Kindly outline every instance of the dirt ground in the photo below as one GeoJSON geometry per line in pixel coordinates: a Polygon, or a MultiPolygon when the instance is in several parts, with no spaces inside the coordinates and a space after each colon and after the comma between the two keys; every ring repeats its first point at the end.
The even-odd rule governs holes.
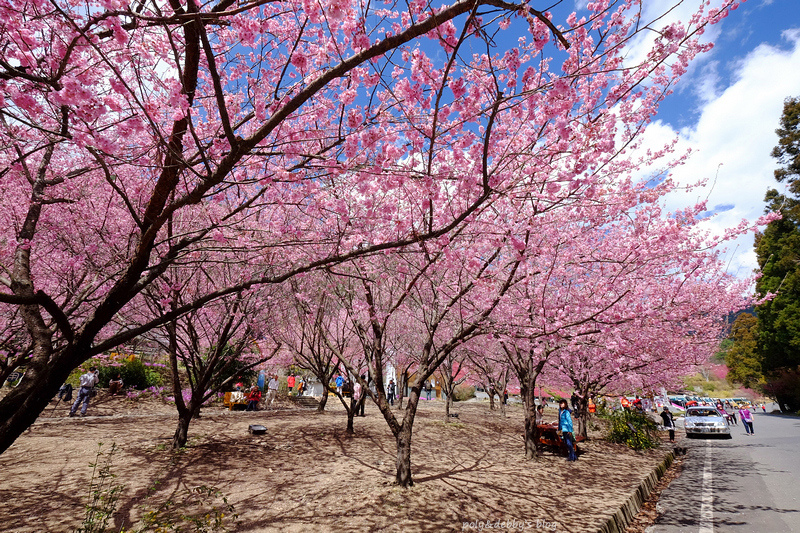
{"type": "MultiPolygon", "coordinates": [[[[100,392],[85,418],[67,418],[67,405],[53,405],[0,459],[0,530],[18,532],[67,532],[82,526],[89,497],[92,468],[101,441],[103,451],[116,446],[109,471],[116,476],[108,481],[123,485],[109,531],[142,529],[142,517],[148,515],[152,521],[145,531],[159,531],[157,526],[184,525],[180,531],[293,532],[385,531],[392,532],[478,531],[492,525],[492,530],[594,532],[626,499],[642,479],[663,457],[667,448],[640,453],[597,439],[581,444],[580,460],[573,464],[547,452],[536,462],[523,459],[523,417],[520,405],[510,405],[506,416],[490,411],[486,402],[456,403],[457,423],[444,424],[442,401],[422,402],[414,428],[412,463],[415,485],[408,490],[394,486],[395,442],[377,407],[368,404],[365,418],[355,418],[355,436],[345,434],[346,416],[337,399],[330,398],[325,415],[284,402],[274,410],[231,412],[221,407],[209,407],[190,426],[188,447],[177,455],[169,449],[176,422],[174,407],[157,400],[132,402],[100,392]],[[268,428],[266,436],[249,435],[248,424],[262,424],[268,428]]],[[[549,409],[545,419],[555,420],[555,410],[549,409]]]]}

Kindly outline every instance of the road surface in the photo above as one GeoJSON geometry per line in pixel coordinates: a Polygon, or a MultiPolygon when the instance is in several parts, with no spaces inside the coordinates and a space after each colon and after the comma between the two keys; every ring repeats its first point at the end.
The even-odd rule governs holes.
{"type": "Polygon", "coordinates": [[[683,467],[683,473],[661,495],[658,506],[662,514],[653,526],[647,529],[648,533],[673,533],[684,532],[711,533],[746,532],[769,533],[800,532],[800,418],[767,414],[759,412],[754,417],[754,436],[747,436],[741,423],[731,428],[733,438],[729,440],[705,439],[683,439],[681,444],[689,449],[683,467]]]}

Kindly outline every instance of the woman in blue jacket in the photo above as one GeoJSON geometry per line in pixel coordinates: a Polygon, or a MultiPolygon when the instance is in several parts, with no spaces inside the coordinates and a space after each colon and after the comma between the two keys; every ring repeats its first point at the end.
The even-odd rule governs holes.
{"type": "Polygon", "coordinates": [[[558,423],[558,430],[562,432],[562,437],[568,449],[568,456],[567,461],[576,461],[577,457],[575,452],[572,417],[566,399],[559,400],[558,423]]]}

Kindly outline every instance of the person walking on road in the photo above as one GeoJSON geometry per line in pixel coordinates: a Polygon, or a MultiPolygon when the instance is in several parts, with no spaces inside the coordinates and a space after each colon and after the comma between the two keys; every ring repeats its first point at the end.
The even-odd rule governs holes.
{"type": "Polygon", "coordinates": [[[669,438],[670,442],[675,442],[675,428],[674,419],[672,414],[669,410],[667,406],[664,406],[661,415],[660,415],[663,421],[664,428],[668,429],[669,433],[669,438]]]}
{"type": "Polygon", "coordinates": [[[562,438],[567,447],[568,453],[567,461],[572,462],[578,460],[575,451],[573,431],[573,422],[566,398],[559,401],[558,426],[558,430],[562,432],[562,438]]]}
{"type": "Polygon", "coordinates": [[[83,403],[81,410],[81,416],[86,416],[86,414],[90,399],[95,386],[99,381],[98,372],[95,366],[91,366],[90,371],[80,376],[80,387],[77,399],[76,399],[71,408],[69,414],[70,417],[74,417],[79,405],[83,403]]]}
{"type": "Polygon", "coordinates": [[[747,407],[743,406],[743,407],[739,409],[739,415],[742,422],[745,428],[747,436],[754,435],[754,430],[753,426],[752,415],[750,411],[747,407]]]}

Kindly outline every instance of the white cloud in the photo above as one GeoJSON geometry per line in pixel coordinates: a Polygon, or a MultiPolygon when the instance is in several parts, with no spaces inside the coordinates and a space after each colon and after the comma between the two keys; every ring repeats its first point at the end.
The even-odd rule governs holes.
{"type": "MultiPolygon", "coordinates": [[[[707,197],[709,209],[730,205],[707,223],[717,233],[734,226],[744,219],[754,221],[764,213],[763,197],[768,187],[779,188],[772,175],[777,163],[769,155],[778,140],[774,130],[778,127],[785,97],[800,95],[800,30],[784,31],[783,36],[792,46],[787,50],[761,44],[735,65],[737,72],[730,86],[720,90],[717,79],[709,83],[719,93],[712,99],[701,103],[697,123],[678,132],[663,122],[655,122],[645,135],[645,145],[658,146],[678,135],[682,149],[691,148],[694,152],[686,164],[674,170],[673,177],[682,184],[691,184],[700,179],[709,179],[709,184],[703,190],[671,194],[667,201],[671,210],[707,197]]],[[[731,263],[730,271],[741,276],[747,275],[757,266],[752,235],[731,244],[728,256],[731,263]]]]}

